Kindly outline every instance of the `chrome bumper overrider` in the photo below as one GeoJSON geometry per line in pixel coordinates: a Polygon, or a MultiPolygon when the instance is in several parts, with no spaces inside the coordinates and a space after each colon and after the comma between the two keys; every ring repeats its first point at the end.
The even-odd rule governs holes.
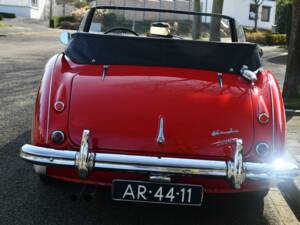
{"type": "Polygon", "coordinates": [[[117,154],[97,153],[89,152],[88,147],[89,131],[84,129],[81,143],[81,147],[79,152],[71,150],[58,150],[25,144],[21,149],[21,158],[34,164],[48,166],[60,166],[73,167],[78,169],[81,178],[86,178],[91,170],[96,169],[146,173],[170,176],[174,175],[193,176],[213,176],[224,177],[232,180],[233,187],[239,189],[244,181],[247,179],[272,180],[291,179],[299,175],[299,166],[294,162],[279,159],[271,163],[256,163],[243,161],[243,143],[241,139],[236,139],[236,149],[232,161],[200,160],[196,159],[177,158],[159,157],[117,154]]]}

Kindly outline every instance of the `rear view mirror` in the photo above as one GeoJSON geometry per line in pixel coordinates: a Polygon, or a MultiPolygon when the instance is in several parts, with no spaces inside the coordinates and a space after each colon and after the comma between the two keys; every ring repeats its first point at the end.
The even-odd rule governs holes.
{"type": "Polygon", "coordinates": [[[60,35],[60,40],[62,44],[67,45],[69,42],[71,35],[69,32],[62,32],[60,35]]]}

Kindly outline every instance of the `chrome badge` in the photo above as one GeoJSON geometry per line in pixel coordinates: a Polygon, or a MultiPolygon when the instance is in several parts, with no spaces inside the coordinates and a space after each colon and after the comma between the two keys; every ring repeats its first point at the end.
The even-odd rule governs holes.
{"type": "Polygon", "coordinates": [[[162,117],[160,117],[159,122],[159,126],[158,135],[156,140],[157,144],[163,144],[165,143],[164,130],[164,118],[162,117]]]}
{"type": "Polygon", "coordinates": [[[223,130],[218,130],[212,131],[211,136],[215,137],[217,136],[226,135],[235,134],[241,132],[238,130],[236,130],[232,128],[228,129],[230,130],[221,131],[223,130]]]}

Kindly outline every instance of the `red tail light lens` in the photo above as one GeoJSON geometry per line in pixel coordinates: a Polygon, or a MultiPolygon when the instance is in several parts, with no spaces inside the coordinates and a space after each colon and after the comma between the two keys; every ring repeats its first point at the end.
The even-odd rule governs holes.
{"type": "Polygon", "coordinates": [[[261,113],[260,115],[259,113],[258,119],[259,123],[264,124],[268,124],[270,120],[269,114],[267,113],[261,113]]]}

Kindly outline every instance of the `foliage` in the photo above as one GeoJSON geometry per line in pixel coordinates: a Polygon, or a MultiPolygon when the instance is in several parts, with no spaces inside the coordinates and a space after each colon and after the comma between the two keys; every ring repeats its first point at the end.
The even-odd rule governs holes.
{"type": "Polygon", "coordinates": [[[52,28],[56,28],[61,26],[62,22],[66,22],[64,21],[75,23],[73,22],[77,22],[79,20],[76,17],[72,16],[62,16],[64,17],[53,16],[51,19],[50,23],[50,27],[52,28]]]}
{"type": "MultiPolygon", "coordinates": [[[[290,0],[279,0],[277,4],[276,15],[277,32],[283,34],[287,34],[288,36],[288,37],[290,36],[292,19],[292,1],[290,0]]],[[[289,38],[288,39],[289,42],[289,38]]]]}
{"type": "Polygon", "coordinates": [[[2,16],[0,14],[0,22],[2,20],[2,16]]]}
{"type": "Polygon", "coordinates": [[[246,38],[248,42],[251,42],[264,45],[285,45],[287,42],[287,35],[285,34],[273,34],[270,32],[254,32],[250,33],[246,33],[246,38]]]}
{"type": "Polygon", "coordinates": [[[56,3],[59,4],[68,4],[73,3],[77,0],[56,0],[56,3]]]}
{"type": "Polygon", "coordinates": [[[7,25],[4,21],[0,21],[0,28],[10,27],[8,26],[10,25],[7,25]]]}
{"type": "Polygon", "coordinates": [[[89,6],[89,2],[91,2],[91,0],[56,0],[56,3],[59,4],[65,5],[66,4],[70,4],[74,5],[74,7],[78,8],[82,8],[88,6],[89,6]]]}
{"type": "Polygon", "coordinates": [[[62,29],[77,30],[79,29],[80,23],[78,22],[74,22],[62,21],[61,24],[60,28],[62,29]]]}
{"type": "Polygon", "coordinates": [[[107,27],[112,28],[110,27],[115,27],[119,26],[119,25],[124,23],[124,18],[119,16],[118,16],[114,13],[109,10],[97,10],[94,15],[93,21],[96,22],[98,22],[102,24],[104,31],[107,27]]]}
{"type": "Polygon", "coordinates": [[[293,109],[300,110],[300,98],[294,98],[290,99],[286,99],[285,102],[285,108],[289,109],[293,109]]]}
{"type": "Polygon", "coordinates": [[[84,7],[75,9],[76,10],[73,10],[71,14],[73,14],[71,15],[77,18],[83,18],[83,17],[88,10],[90,8],[87,6],[84,7]]]}
{"type": "Polygon", "coordinates": [[[15,13],[10,13],[0,12],[0,16],[2,16],[4,18],[16,18],[16,17],[15,13]]]}
{"type": "Polygon", "coordinates": [[[80,9],[85,7],[88,6],[89,6],[89,4],[87,0],[78,1],[78,0],[73,3],[73,4],[76,8],[80,9]]]}

